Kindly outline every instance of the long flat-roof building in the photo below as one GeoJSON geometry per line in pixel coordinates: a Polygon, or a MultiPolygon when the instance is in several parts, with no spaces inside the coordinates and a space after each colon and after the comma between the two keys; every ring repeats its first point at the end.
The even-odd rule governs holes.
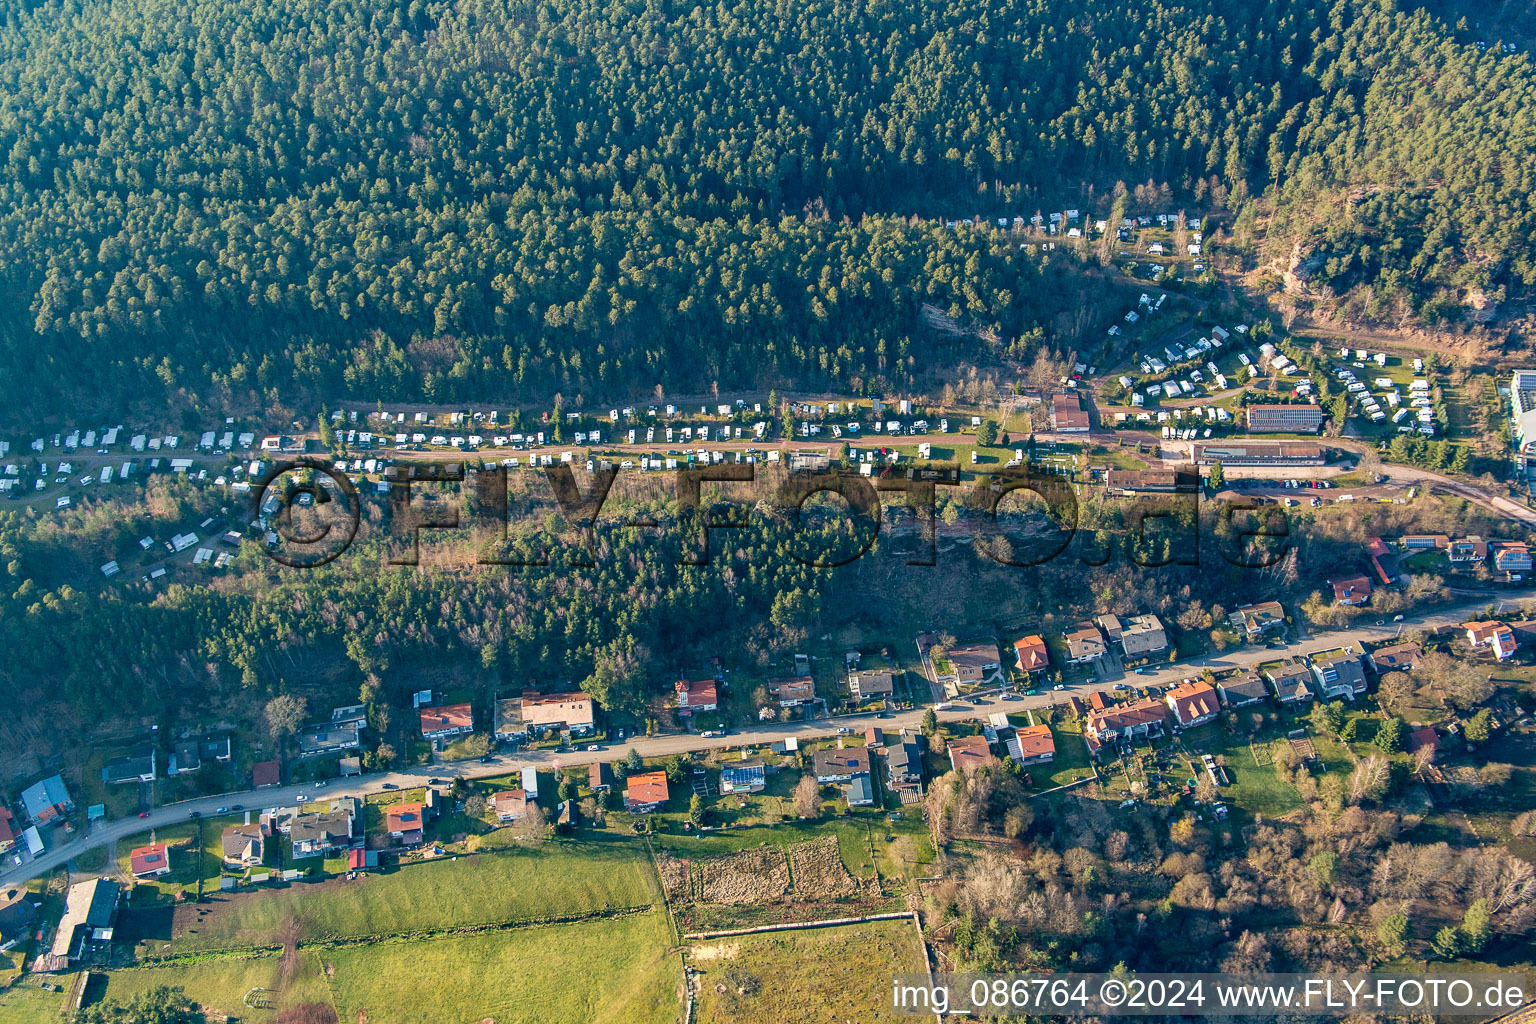
{"type": "Polygon", "coordinates": [[[1200,465],[1219,464],[1225,466],[1262,466],[1267,465],[1286,466],[1322,465],[1326,462],[1325,451],[1321,445],[1301,443],[1239,443],[1195,444],[1192,448],[1193,461],[1200,465]]]}
{"type": "Polygon", "coordinates": [[[1198,489],[1199,479],[1198,470],[1192,466],[1169,469],[1119,470],[1111,469],[1105,473],[1105,491],[1112,495],[1122,495],[1173,493],[1193,493],[1198,489]]]}
{"type": "Polygon", "coordinates": [[[1291,404],[1259,404],[1249,406],[1247,410],[1248,429],[1252,433],[1301,433],[1316,432],[1322,425],[1324,414],[1320,405],[1308,403],[1291,404]]]}

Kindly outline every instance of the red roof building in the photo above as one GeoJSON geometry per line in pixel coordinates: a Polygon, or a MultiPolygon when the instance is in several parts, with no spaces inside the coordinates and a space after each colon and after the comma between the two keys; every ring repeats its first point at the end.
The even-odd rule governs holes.
{"type": "Polygon", "coordinates": [[[390,805],[386,810],[386,831],[403,845],[417,845],[423,841],[424,817],[424,804],[419,802],[390,805]]]}
{"type": "Polygon", "coordinates": [[[669,800],[669,787],[665,771],[652,772],[629,776],[626,782],[626,808],[633,813],[649,813],[663,808],[669,800]]]}
{"type": "Polygon", "coordinates": [[[1365,604],[1371,596],[1372,586],[1370,579],[1364,575],[1355,574],[1328,581],[1333,590],[1336,604],[1347,606],[1359,606],[1365,604]]]}
{"type": "Polygon", "coordinates": [[[1042,637],[1038,635],[1029,635],[1015,642],[1015,648],[1020,670],[1031,675],[1046,670],[1049,666],[1048,650],[1042,637]]]}
{"type": "Polygon", "coordinates": [[[985,764],[993,758],[986,737],[978,735],[954,738],[948,742],[948,752],[952,766],[957,771],[972,770],[985,764]]]}
{"type": "Polygon", "coordinates": [[[0,806],[0,853],[10,850],[15,845],[16,833],[14,827],[14,816],[8,808],[0,806]]]}
{"type": "Polygon", "coordinates": [[[1014,736],[1009,738],[1006,743],[1009,754],[1022,765],[1050,762],[1054,757],[1054,740],[1050,727],[1045,724],[1038,724],[1014,730],[1014,736]]]}
{"type": "Polygon", "coordinates": [[[1187,728],[1214,719],[1220,708],[1219,698],[1214,688],[1204,681],[1185,682],[1166,693],[1165,699],[1168,706],[1174,713],[1179,726],[1187,728]]]}
{"type": "Polygon", "coordinates": [[[675,684],[679,711],[686,713],[717,710],[718,704],[717,681],[712,680],[678,680],[675,684]]]}
{"type": "Polygon", "coordinates": [[[155,843],[134,849],[130,853],[130,870],[134,876],[140,878],[162,876],[170,871],[167,846],[163,843],[155,843]]]}
{"type": "Polygon", "coordinates": [[[431,740],[467,734],[473,732],[473,717],[471,704],[467,703],[422,708],[419,713],[421,734],[424,738],[431,740]]]}
{"type": "Polygon", "coordinates": [[[252,784],[255,789],[280,786],[280,771],[279,762],[275,760],[253,763],[252,768],[252,784]]]}

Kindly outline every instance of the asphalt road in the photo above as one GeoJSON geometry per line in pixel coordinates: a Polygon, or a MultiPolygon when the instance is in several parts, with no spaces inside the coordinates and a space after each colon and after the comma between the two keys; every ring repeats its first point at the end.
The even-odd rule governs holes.
{"type": "MultiPolygon", "coordinates": [[[[547,770],[619,759],[632,747],[647,759],[724,748],[766,745],[793,735],[803,741],[831,737],[844,728],[856,735],[873,725],[889,730],[919,730],[925,708],[882,716],[860,715],[796,723],[767,725],[722,737],[706,738],[693,734],[641,737],[596,751],[582,749],[560,752],[536,751],[496,757],[484,765],[477,760],[408,769],[347,780],[333,780],[321,789],[307,783],[198,799],[155,808],[148,816],[98,823],[75,841],[50,848],[34,860],[0,874],[0,885],[11,885],[52,871],[80,854],[156,828],[187,821],[195,813],[212,817],[220,807],[240,806],[254,814],[267,808],[346,795],[361,796],[385,792],[388,784],[404,790],[425,785],[430,778],[474,778],[505,775],[529,766],[547,770]]],[[[1028,697],[1005,701],[994,695],[956,699],[954,710],[936,713],[941,723],[981,719],[996,711],[1018,712],[1064,702],[1067,697],[1111,689],[1119,681],[1128,680],[1140,685],[1170,686],[1209,667],[1214,671],[1249,667],[1283,655],[1266,647],[1248,647],[1185,661],[1144,674],[1094,680],[1028,697]]],[[[1403,629],[1440,626],[1462,622],[1470,611],[1494,600],[1527,608],[1536,597],[1536,589],[1499,593],[1405,617],[1404,623],[1374,620],[1350,629],[1318,633],[1307,640],[1288,644],[1284,656],[1320,651],[1345,644],[1388,639],[1403,629]]]]}

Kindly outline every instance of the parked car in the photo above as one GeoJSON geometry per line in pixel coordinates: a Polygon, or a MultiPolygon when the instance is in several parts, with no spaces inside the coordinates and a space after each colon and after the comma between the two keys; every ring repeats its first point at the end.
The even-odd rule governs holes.
{"type": "Polygon", "coordinates": [[[387,782],[383,784],[381,788],[385,790],[398,790],[398,785],[391,783],[387,782]]]}

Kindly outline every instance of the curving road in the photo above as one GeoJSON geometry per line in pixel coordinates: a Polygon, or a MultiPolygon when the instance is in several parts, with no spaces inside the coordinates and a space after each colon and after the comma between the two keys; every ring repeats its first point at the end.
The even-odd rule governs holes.
{"type": "MultiPolygon", "coordinates": [[[[155,808],[146,818],[129,818],[96,824],[88,833],[70,842],[50,848],[33,861],[0,873],[0,885],[14,884],[50,872],[83,853],[149,830],[187,821],[195,815],[211,816],[221,807],[239,805],[252,813],[271,807],[295,804],[302,795],[306,800],[382,793],[391,785],[403,789],[424,786],[429,778],[476,778],[505,775],[529,766],[550,770],[619,759],[631,746],[647,759],[726,748],[767,745],[792,735],[802,741],[832,737],[840,728],[859,734],[872,725],[891,730],[920,728],[924,708],[881,716],[866,714],[798,723],[766,725],[715,739],[686,733],[640,738],[597,751],[528,752],[496,757],[489,763],[471,761],[407,769],[347,780],[333,780],[322,788],[299,784],[197,799],[155,808]]],[[[1388,639],[1405,628],[1434,627],[1462,622],[1470,608],[1498,599],[1506,607],[1536,602],[1536,588],[1492,593],[1404,618],[1403,623],[1376,620],[1344,630],[1324,632],[1287,647],[1285,655],[1308,653],[1347,644],[1388,639]]],[[[956,699],[954,710],[936,713],[941,722],[977,720],[999,710],[1013,713],[1062,702],[1069,696],[1111,689],[1118,680],[1095,680],[1028,697],[1003,700],[994,695],[956,699]]],[[[1192,659],[1129,678],[1139,685],[1170,686],[1209,667],[1214,671],[1250,667],[1278,656],[1269,648],[1248,646],[1229,652],[1192,659]]]]}

